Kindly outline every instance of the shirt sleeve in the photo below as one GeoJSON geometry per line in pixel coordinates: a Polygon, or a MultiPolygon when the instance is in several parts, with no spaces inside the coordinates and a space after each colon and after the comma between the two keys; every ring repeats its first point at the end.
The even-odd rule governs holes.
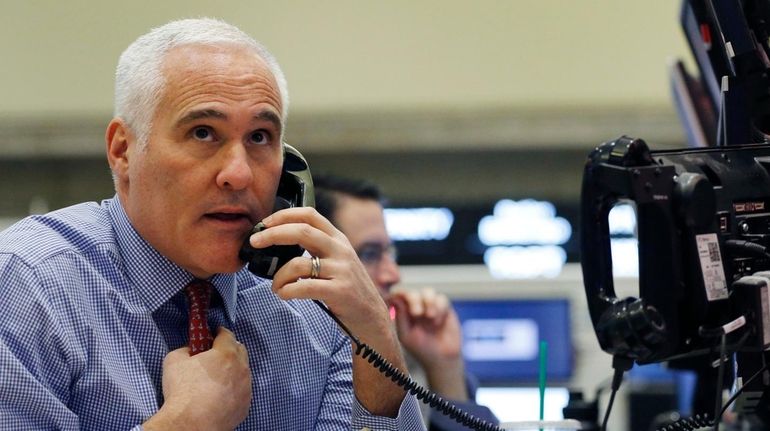
{"type": "Polygon", "coordinates": [[[68,364],[66,336],[56,320],[54,310],[33,272],[25,264],[9,254],[0,254],[0,334],[0,368],[3,376],[0,380],[0,429],[40,430],[44,429],[79,430],[78,416],[67,407],[68,391],[71,374],[68,364]]]}
{"type": "MultiPolygon", "coordinates": [[[[492,424],[499,424],[498,418],[494,415],[490,409],[485,406],[479,405],[474,401],[461,402],[453,400],[448,400],[461,410],[468,413],[473,416],[492,424]]],[[[468,429],[454,420],[438,411],[432,410],[430,415],[429,426],[429,431],[459,431],[468,429]]],[[[468,396],[469,400],[475,400],[476,392],[478,388],[478,380],[471,373],[466,373],[465,377],[468,396]]]]}
{"type": "Polygon", "coordinates": [[[411,395],[406,396],[402,402],[397,417],[393,418],[377,416],[367,411],[354,396],[352,380],[352,354],[350,340],[340,333],[334,354],[316,425],[316,431],[347,430],[417,431],[426,430],[415,398],[411,395]]]}
{"type": "Polygon", "coordinates": [[[352,386],[352,374],[351,355],[349,342],[345,337],[338,333],[334,352],[332,356],[328,376],[316,422],[315,431],[346,430],[350,429],[351,408],[353,387],[352,386]]]}
{"type": "Polygon", "coordinates": [[[356,431],[360,430],[407,431],[416,431],[425,430],[425,426],[419,409],[418,402],[413,395],[406,395],[399,409],[398,415],[394,418],[378,416],[372,414],[359,403],[354,397],[352,426],[351,429],[356,431]]]}

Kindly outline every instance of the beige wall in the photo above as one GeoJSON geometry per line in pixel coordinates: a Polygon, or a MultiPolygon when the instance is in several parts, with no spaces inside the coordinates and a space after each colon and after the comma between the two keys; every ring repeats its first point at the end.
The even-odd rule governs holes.
{"type": "Polygon", "coordinates": [[[504,107],[569,107],[642,106],[671,109],[666,72],[666,59],[687,54],[678,19],[679,1],[586,0],[376,1],[342,0],[261,1],[139,0],[135,1],[49,0],[2,0],[0,19],[0,117],[38,117],[56,114],[110,115],[112,96],[112,75],[118,55],[129,42],[148,29],[174,18],[206,15],[220,17],[235,24],[262,40],[278,57],[288,75],[294,112],[392,110],[397,111],[486,109],[504,107]]]}
{"type": "Polygon", "coordinates": [[[684,146],[684,135],[670,100],[666,63],[671,57],[689,57],[679,23],[679,1],[673,0],[391,0],[267,1],[138,0],[117,2],[88,0],[0,0],[0,185],[0,215],[22,215],[41,197],[53,208],[113,193],[104,158],[104,131],[111,114],[114,69],[120,52],[133,40],[153,27],[179,17],[216,16],[232,22],[264,42],[278,57],[288,75],[292,104],[286,139],[304,152],[316,172],[329,172],[371,179],[381,184],[394,202],[490,203],[502,197],[534,196],[568,202],[577,201],[584,157],[597,144],[624,134],[645,138],[655,149],[684,146]]]}

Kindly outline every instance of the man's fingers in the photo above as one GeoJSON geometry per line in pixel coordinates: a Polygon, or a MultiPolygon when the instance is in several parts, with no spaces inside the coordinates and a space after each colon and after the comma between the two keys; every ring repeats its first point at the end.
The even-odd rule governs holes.
{"type": "Polygon", "coordinates": [[[213,342],[212,348],[220,350],[226,348],[232,348],[240,343],[236,339],[234,335],[231,331],[221,325],[218,329],[218,332],[213,342]]]}
{"type": "MultiPolygon", "coordinates": [[[[243,344],[239,342],[231,331],[220,325],[217,335],[214,340],[212,350],[216,350],[223,353],[227,352],[231,352],[244,366],[248,366],[248,354],[247,350],[243,344]]],[[[207,352],[203,352],[204,355],[207,352]]]]}
{"type": "Polygon", "coordinates": [[[438,292],[431,288],[428,288],[417,291],[396,289],[392,291],[389,298],[391,303],[396,306],[397,314],[397,320],[399,315],[410,320],[410,325],[418,323],[422,325],[427,325],[431,327],[440,327],[450,315],[452,311],[451,303],[446,295],[438,292]]]}
{"type": "Polygon", "coordinates": [[[252,235],[249,240],[252,247],[257,248],[265,248],[274,245],[292,245],[297,244],[308,250],[312,254],[316,254],[319,249],[328,247],[327,244],[330,239],[329,235],[317,228],[309,224],[303,223],[287,223],[274,226],[252,235]]]}
{"type": "Polygon", "coordinates": [[[328,235],[334,236],[338,236],[340,233],[329,220],[322,216],[313,207],[295,207],[278,211],[262,220],[262,221],[268,228],[289,223],[302,223],[311,225],[328,235]]]}
{"type": "Polygon", "coordinates": [[[406,304],[407,310],[411,317],[416,318],[424,318],[430,320],[442,320],[450,307],[450,303],[447,297],[431,288],[427,288],[418,291],[414,290],[397,290],[391,291],[391,301],[402,301],[406,304]]]}
{"type": "Polygon", "coordinates": [[[409,330],[412,325],[414,319],[410,316],[407,310],[407,305],[404,299],[400,296],[391,298],[391,303],[395,310],[395,320],[396,328],[399,333],[405,333],[409,330]]]}
{"type": "Polygon", "coordinates": [[[189,347],[187,346],[183,346],[168,353],[164,359],[164,363],[173,364],[188,358],[190,358],[189,347]]]}
{"type": "Polygon", "coordinates": [[[447,296],[442,294],[438,294],[435,301],[435,306],[437,311],[436,320],[436,324],[442,324],[450,314],[452,310],[451,304],[447,296]]]}
{"type": "Polygon", "coordinates": [[[421,296],[418,292],[412,291],[407,291],[403,297],[406,301],[408,307],[408,311],[411,316],[416,318],[424,316],[425,308],[421,296]]]}
{"type": "Polygon", "coordinates": [[[435,319],[442,319],[447,314],[451,307],[450,301],[446,295],[440,293],[434,292],[429,299],[426,296],[426,307],[430,309],[430,318],[435,319]]]}
{"type": "Polygon", "coordinates": [[[438,295],[434,289],[430,288],[426,288],[421,291],[421,297],[425,311],[424,312],[424,317],[430,320],[434,320],[438,315],[439,311],[436,303],[438,295]]]}
{"type": "Polygon", "coordinates": [[[330,299],[334,293],[335,285],[332,280],[318,279],[301,278],[289,282],[277,288],[273,289],[279,297],[285,300],[292,299],[320,299],[328,304],[330,299]]]}

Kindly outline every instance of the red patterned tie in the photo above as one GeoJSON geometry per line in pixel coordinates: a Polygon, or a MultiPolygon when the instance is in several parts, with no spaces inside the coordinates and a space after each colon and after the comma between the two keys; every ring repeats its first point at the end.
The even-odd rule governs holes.
{"type": "Polygon", "coordinates": [[[207,314],[211,297],[212,285],[208,281],[196,279],[190,282],[185,288],[185,292],[187,299],[189,310],[188,314],[189,322],[189,328],[188,326],[190,356],[207,351],[212,347],[213,339],[210,333],[207,320],[207,314]]]}

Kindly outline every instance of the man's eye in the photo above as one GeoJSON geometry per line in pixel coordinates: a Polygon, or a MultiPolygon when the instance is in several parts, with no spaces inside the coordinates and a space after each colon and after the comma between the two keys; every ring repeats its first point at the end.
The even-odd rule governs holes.
{"type": "Polygon", "coordinates": [[[364,263],[374,263],[379,261],[382,252],[379,248],[373,247],[367,247],[357,252],[359,259],[364,263]]]}
{"type": "Polygon", "coordinates": [[[252,143],[257,144],[263,144],[267,143],[268,139],[268,135],[265,132],[261,131],[257,131],[251,134],[251,139],[252,143]]]}
{"type": "Polygon", "coordinates": [[[209,127],[200,126],[193,129],[192,136],[197,140],[204,141],[208,142],[213,140],[213,133],[209,127]]]}

